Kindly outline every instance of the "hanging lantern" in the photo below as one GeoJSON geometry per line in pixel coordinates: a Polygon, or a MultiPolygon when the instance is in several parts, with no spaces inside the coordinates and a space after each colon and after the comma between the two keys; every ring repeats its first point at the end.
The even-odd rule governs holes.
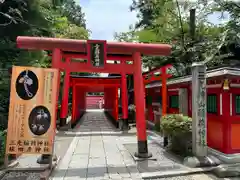
{"type": "Polygon", "coordinates": [[[223,85],[223,90],[229,90],[229,83],[228,79],[225,79],[223,85]]]}

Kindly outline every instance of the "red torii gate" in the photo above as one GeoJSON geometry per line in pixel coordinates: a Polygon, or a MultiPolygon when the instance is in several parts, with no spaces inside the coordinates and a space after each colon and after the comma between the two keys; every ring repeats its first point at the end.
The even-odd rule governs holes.
{"type": "Polygon", "coordinates": [[[152,82],[157,81],[162,81],[162,116],[166,115],[167,113],[167,79],[173,76],[171,75],[173,74],[168,74],[167,71],[167,69],[172,67],[173,66],[169,64],[164,66],[155,68],[149,71],[150,72],[143,73],[144,84],[146,85],[152,82]],[[157,73],[161,73],[157,75],[154,74],[157,73]]]}
{"type": "MultiPolygon", "coordinates": [[[[171,75],[173,74],[168,74],[167,71],[167,69],[172,67],[173,66],[169,64],[164,66],[155,68],[147,72],[143,73],[144,84],[146,85],[155,81],[162,81],[162,89],[161,93],[162,99],[162,116],[163,116],[167,114],[167,100],[168,102],[167,95],[167,79],[173,76],[171,75]],[[155,73],[160,73],[156,75],[155,73]]],[[[154,116],[152,104],[150,105],[148,105],[148,115],[152,121],[154,118],[154,116]]],[[[148,92],[147,90],[147,93],[151,96],[152,96],[152,92],[148,92]]]]}
{"type": "Polygon", "coordinates": [[[32,37],[27,37],[19,36],[17,39],[17,47],[24,49],[52,50],[52,68],[57,68],[65,72],[64,83],[63,96],[61,114],[61,118],[66,118],[67,114],[69,84],[70,78],[70,72],[85,72],[106,73],[121,74],[122,86],[122,99],[127,99],[127,95],[126,82],[126,74],[134,74],[134,89],[136,112],[136,119],[138,143],[138,151],[135,155],[142,158],[146,158],[152,155],[148,151],[147,140],[145,116],[145,100],[144,86],[142,74],[142,66],[141,55],[169,55],[171,52],[171,46],[166,44],[155,44],[133,43],[127,43],[99,41],[90,40],[86,41],[82,40],[64,39],[54,38],[32,37]],[[72,60],[72,58],[88,59],[86,62],[77,62],[72,60]],[[106,61],[108,60],[117,60],[122,62],[119,64],[111,64],[106,61]],[[96,66],[96,61],[94,61],[94,65],[91,63],[92,59],[98,60],[98,66],[96,66]],[[131,61],[134,63],[126,63],[126,61],[131,61]],[[98,58],[94,57],[98,53],[98,58]],[[99,52],[95,53],[97,48],[99,52]],[[100,47],[101,51],[99,51],[100,47]]]}
{"type": "Polygon", "coordinates": [[[107,113],[108,113],[114,118],[117,123],[118,119],[118,90],[121,86],[121,78],[119,77],[95,77],[87,76],[89,77],[83,76],[71,76],[70,81],[70,85],[72,88],[72,112],[71,125],[75,125],[77,120],[83,115],[86,109],[86,93],[89,92],[104,92],[104,99],[107,113]],[[110,104],[113,107],[109,107],[110,104]],[[111,109],[111,111],[107,110],[111,109]]]}

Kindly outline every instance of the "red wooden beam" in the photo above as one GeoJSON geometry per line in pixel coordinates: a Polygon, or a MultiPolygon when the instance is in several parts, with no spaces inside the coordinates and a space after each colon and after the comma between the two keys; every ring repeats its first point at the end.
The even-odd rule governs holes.
{"type": "Polygon", "coordinates": [[[93,78],[95,79],[87,78],[75,78],[71,77],[71,82],[74,83],[80,83],[78,84],[82,83],[92,85],[97,84],[95,85],[103,84],[101,85],[108,84],[121,84],[121,80],[117,79],[99,79],[93,78]]]}
{"type": "MultiPolygon", "coordinates": [[[[127,56],[127,55],[122,56],[118,55],[114,55],[108,54],[107,56],[107,60],[111,60],[122,61],[132,61],[132,56],[130,55],[127,56]]],[[[78,59],[83,59],[87,60],[87,56],[86,54],[72,53],[65,53],[61,56],[63,56],[63,58],[70,58],[75,59],[73,58],[78,59]]],[[[49,54],[49,56],[52,56],[52,54],[49,54]]]]}
{"type": "Polygon", "coordinates": [[[91,66],[91,64],[75,62],[66,63],[61,61],[58,61],[60,62],[53,67],[53,68],[64,69],[69,69],[69,71],[74,72],[84,72],[93,73],[91,72],[100,73],[107,73],[118,74],[121,72],[125,73],[126,74],[133,74],[134,72],[134,65],[132,64],[106,64],[103,68],[101,67],[95,67],[91,66]]]}
{"type": "Polygon", "coordinates": [[[118,87],[121,85],[119,84],[96,84],[82,83],[75,83],[75,86],[83,86],[87,88],[94,89],[95,87],[98,88],[96,86],[105,87],[118,87]],[[93,86],[94,84],[95,86],[93,86]]]}
{"type": "MultiPolygon", "coordinates": [[[[163,78],[161,75],[159,76],[153,76],[149,79],[144,79],[144,84],[148,84],[155,81],[161,81],[163,78]]],[[[165,78],[167,78],[167,79],[173,76],[170,74],[166,74],[165,78]]]]}
{"type": "MultiPolygon", "coordinates": [[[[83,40],[65,39],[55,38],[33,37],[22,36],[18,36],[17,39],[17,47],[19,48],[26,49],[47,50],[52,50],[56,48],[58,48],[62,50],[63,51],[78,52],[82,52],[86,53],[87,52],[86,45],[87,42],[83,40]]],[[[167,44],[150,44],[140,43],[118,42],[107,42],[107,53],[114,54],[126,54],[130,55],[134,53],[135,52],[139,52],[144,55],[170,55],[171,51],[171,46],[167,44]]]]}
{"type": "Polygon", "coordinates": [[[170,64],[160,67],[155,68],[147,72],[143,73],[144,76],[151,75],[157,72],[161,72],[163,68],[167,68],[166,69],[173,67],[171,66],[173,65],[170,64]]]}
{"type": "Polygon", "coordinates": [[[155,68],[148,72],[143,73],[144,83],[144,84],[148,84],[154,81],[162,81],[162,80],[170,78],[173,75],[169,74],[168,74],[164,71],[168,70],[166,69],[171,67],[173,66],[169,64],[161,67],[159,67],[155,68]],[[154,74],[157,72],[161,73],[157,76],[154,74]],[[162,77],[162,73],[164,74],[162,77]]]}

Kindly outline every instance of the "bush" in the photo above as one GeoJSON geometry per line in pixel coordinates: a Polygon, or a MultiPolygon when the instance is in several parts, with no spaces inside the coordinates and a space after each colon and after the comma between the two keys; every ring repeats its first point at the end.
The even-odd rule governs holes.
{"type": "Polygon", "coordinates": [[[192,141],[191,143],[192,135],[192,120],[191,118],[187,116],[183,116],[182,114],[168,114],[170,115],[163,116],[161,119],[161,124],[160,128],[162,132],[163,132],[165,136],[168,136],[171,143],[170,146],[170,150],[171,150],[176,153],[184,156],[191,155],[192,151],[191,146],[192,148],[192,141]]]}

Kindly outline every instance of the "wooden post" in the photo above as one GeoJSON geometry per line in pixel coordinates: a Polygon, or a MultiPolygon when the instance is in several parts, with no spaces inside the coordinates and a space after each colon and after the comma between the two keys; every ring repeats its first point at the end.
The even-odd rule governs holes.
{"type": "MultiPolygon", "coordinates": [[[[68,102],[69,96],[70,80],[70,71],[67,69],[65,70],[64,83],[63,91],[62,102],[60,116],[60,126],[62,126],[66,125],[66,121],[68,114],[68,102]]],[[[71,59],[66,59],[67,62],[71,61],[69,60],[71,59]]]]}
{"type": "Polygon", "coordinates": [[[121,76],[121,94],[122,110],[122,119],[119,121],[122,121],[122,127],[119,128],[123,130],[128,130],[128,102],[127,85],[127,81],[126,74],[122,73],[121,76]]]}
{"type": "Polygon", "coordinates": [[[142,70],[141,55],[139,52],[135,52],[133,55],[134,65],[134,97],[136,109],[136,124],[137,128],[138,146],[138,152],[135,153],[135,156],[141,158],[148,158],[152,156],[152,154],[148,152],[147,135],[146,129],[145,112],[145,103],[144,98],[145,100],[144,90],[144,86],[142,74],[142,70]]]}

